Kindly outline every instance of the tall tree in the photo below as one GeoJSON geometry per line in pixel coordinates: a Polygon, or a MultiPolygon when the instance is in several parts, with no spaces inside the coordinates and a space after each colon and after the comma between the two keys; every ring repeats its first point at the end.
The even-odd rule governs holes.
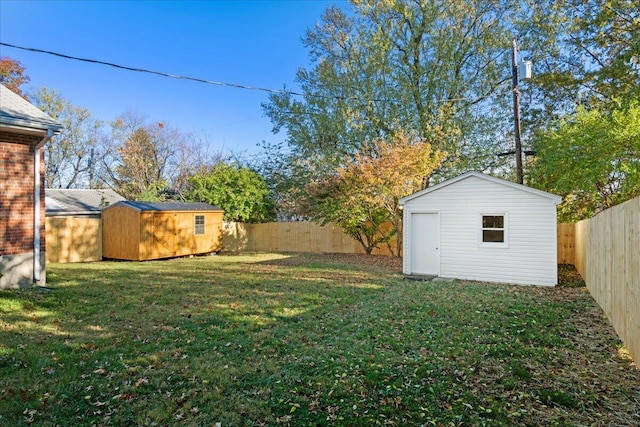
{"type": "Polygon", "coordinates": [[[538,154],[531,178],[534,185],[565,197],[559,211],[559,220],[567,222],[588,218],[596,212],[640,195],[640,105],[637,101],[627,107],[621,106],[610,112],[604,112],[600,110],[579,108],[576,113],[560,120],[554,128],[544,131],[537,135],[534,146],[538,154]]]}
{"type": "Polygon", "coordinates": [[[26,99],[27,99],[27,95],[22,91],[21,86],[29,82],[30,80],[29,76],[24,73],[25,67],[20,62],[9,57],[0,57],[0,83],[1,83],[10,90],[26,99]]]}
{"type": "Polygon", "coordinates": [[[142,200],[154,200],[160,197],[160,192],[166,189],[167,185],[163,175],[166,158],[160,158],[161,154],[149,130],[144,128],[136,128],[129,136],[122,146],[117,149],[121,162],[115,169],[118,177],[116,183],[118,191],[127,198],[142,200]]]}
{"type": "Polygon", "coordinates": [[[564,202],[559,208],[559,220],[572,221],[586,218],[601,210],[639,194],[638,173],[639,168],[638,133],[638,100],[640,95],[640,8],[634,0],[574,0],[563,2],[552,0],[530,1],[529,15],[523,20],[523,34],[522,41],[535,65],[535,77],[529,85],[529,102],[522,111],[530,129],[537,129],[536,135],[531,135],[534,151],[538,153],[531,170],[531,184],[564,196],[564,202]]]}
{"type": "Polygon", "coordinates": [[[510,114],[505,114],[499,97],[509,100],[509,44],[520,3],[508,0],[500,1],[352,0],[350,12],[334,7],[327,10],[318,25],[308,31],[303,41],[310,53],[311,67],[298,70],[296,79],[303,94],[301,98],[285,93],[274,94],[263,106],[266,115],[271,119],[275,132],[285,131],[288,150],[283,150],[282,163],[287,165],[286,173],[274,174],[281,181],[273,187],[283,190],[275,200],[296,200],[289,206],[315,206],[300,189],[310,182],[321,182],[360,155],[369,156],[373,140],[392,141],[405,131],[446,155],[439,167],[430,171],[421,182],[426,186],[433,180],[440,180],[470,169],[485,171],[498,169],[508,160],[495,156],[504,149],[496,144],[509,124],[510,114]]]}
{"type": "Polygon", "coordinates": [[[640,95],[640,8],[636,0],[572,0],[568,1],[546,0],[529,1],[529,7],[520,24],[522,36],[521,45],[535,64],[535,77],[530,85],[530,104],[522,110],[526,117],[537,128],[574,111],[579,104],[592,109],[603,102],[610,108],[615,108],[616,99],[637,99],[640,95]]]}
{"type": "Polygon", "coordinates": [[[310,174],[311,170],[309,166],[312,162],[307,159],[301,159],[293,155],[284,147],[284,143],[269,144],[263,141],[262,146],[264,156],[255,166],[267,184],[270,192],[270,196],[274,203],[278,220],[295,220],[308,219],[309,212],[306,208],[308,195],[304,188],[311,180],[310,174]]]}
{"type": "Polygon", "coordinates": [[[175,170],[172,174],[170,183],[171,199],[183,200],[190,187],[188,180],[192,175],[209,170],[212,166],[220,163],[229,161],[229,156],[225,156],[221,151],[212,149],[210,141],[205,138],[200,138],[190,134],[186,134],[179,144],[176,145],[176,150],[173,156],[172,164],[175,164],[175,170]]]}
{"type": "Polygon", "coordinates": [[[104,161],[105,169],[105,180],[109,185],[128,199],[137,200],[162,200],[171,195],[172,186],[178,177],[182,176],[182,166],[181,161],[186,157],[179,155],[185,146],[185,136],[178,130],[170,127],[161,122],[152,122],[142,115],[129,112],[122,115],[111,123],[112,132],[110,152],[111,156],[104,161]]]}
{"type": "MultiPolygon", "coordinates": [[[[351,15],[337,8],[328,9],[319,25],[307,33],[304,42],[310,52],[314,67],[298,71],[297,80],[304,94],[302,100],[286,94],[273,94],[264,108],[276,131],[286,130],[288,143],[294,154],[301,158],[317,158],[320,162],[318,176],[326,171],[323,167],[333,168],[363,150],[363,144],[376,138],[391,137],[401,131],[409,130],[438,149],[447,152],[447,162],[442,165],[450,174],[456,171],[469,152],[478,150],[478,144],[487,140],[471,138],[480,126],[486,126],[492,119],[488,106],[493,97],[508,90],[508,61],[507,48],[515,13],[514,1],[378,1],[354,0],[351,15]],[[441,139],[441,134],[433,132],[434,127],[452,129],[456,137],[441,139]]],[[[484,169],[487,165],[477,163],[477,168],[484,169]]],[[[485,151],[495,148],[485,145],[485,151]]]]}
{"type": "Polygon", "coordinates": [[[74,105],[67,99],[60,95],[57,91],[42,87],[31,95],[32,101],[36,106],[61,123],[62,127],[61,133],[53,140],[45,145],[45,180],[48,188],[98,188],[100,184],[97,179],[97,165],[104,154],[104,146],[103,123],[92,116],[86,108],[74,105]]]}

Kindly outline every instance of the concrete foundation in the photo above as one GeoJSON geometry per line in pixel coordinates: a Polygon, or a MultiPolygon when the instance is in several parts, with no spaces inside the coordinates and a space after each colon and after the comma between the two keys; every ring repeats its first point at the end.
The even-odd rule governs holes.
{"type": "MultiPolygon", "coordinates": [[[[2,273],[2,277],[0,277],[0,289],[19,288],[28,288],[34,285],[33,279],[33,253],[23,253],[25,254],[5,255],[0,255],[0,273],[2,273]]],[[[43,251],[40,255],[40,265],[41,269],[40,276],[40,281],[34,284],[43,287],[46,283],[45,254],[43,251]]]]}

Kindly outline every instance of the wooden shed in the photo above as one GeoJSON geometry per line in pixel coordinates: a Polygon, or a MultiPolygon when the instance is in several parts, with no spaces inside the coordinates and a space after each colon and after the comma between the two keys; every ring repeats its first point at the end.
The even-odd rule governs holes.
{"type": "Polygon", "coordinates": [[[98,261],[102,260],[102,230],[101,209],[114,203],[126,200],[122,196],[112,190],[106,189],[47,189],[45,198],[46,216],[46,262],[60,263],[98,261]]]}
{"type": "Polygon", "coordinates": [[[561,197],[522,185],[474,172],[469,172],[462,175],[401,199],[399,204],[404,208],[403,229],[403,273],[414,275],[430,275],[452,278],[521,284],[531,284],[552,286],[557,284],[557,240],[556,205],[561,202],[561,197]]]}
{"type": "Polygon", "coordinates": [[[178,203],[166,202],[158,203],[121,201],[102,210],[103,242],[103,258],[141,261],[217,252],[221,246],[223,211],[217,207],[202,203],[178,203]]]}

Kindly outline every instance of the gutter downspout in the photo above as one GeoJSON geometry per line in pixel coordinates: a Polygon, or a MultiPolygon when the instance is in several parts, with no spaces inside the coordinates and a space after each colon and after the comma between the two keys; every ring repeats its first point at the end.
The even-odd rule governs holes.
{"type": "Polygon", "coordinates": [[[40,233],[41,215],[40,197],[41,189],[40,158],[40,150],[53,136],[53,129],[47,129],[47,133],[39,143],[34,147],[34,231],[33,248],[34,252],[33,257],[33,283],[39,282],[41,274],[40,252],[41,231],[40,233]]]}

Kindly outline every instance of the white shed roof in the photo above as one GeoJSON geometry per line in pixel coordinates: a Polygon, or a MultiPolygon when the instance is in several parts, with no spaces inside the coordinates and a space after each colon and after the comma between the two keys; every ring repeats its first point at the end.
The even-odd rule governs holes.
{"type": "Polygon", "coordinates": [[[530,193],[538,196],[552,200],[555,204],[559,204],[562,200],[562,197],[543,191],[512,182],[473,171],[470,171],[452,179],[443,182],[434,186],[407,196],[399,200],[399,204],[403,205],[407,202],[427,194],[437,191],[442,188],[449,186],[463,180],[474,177],[505,186],[530,193]]]}

